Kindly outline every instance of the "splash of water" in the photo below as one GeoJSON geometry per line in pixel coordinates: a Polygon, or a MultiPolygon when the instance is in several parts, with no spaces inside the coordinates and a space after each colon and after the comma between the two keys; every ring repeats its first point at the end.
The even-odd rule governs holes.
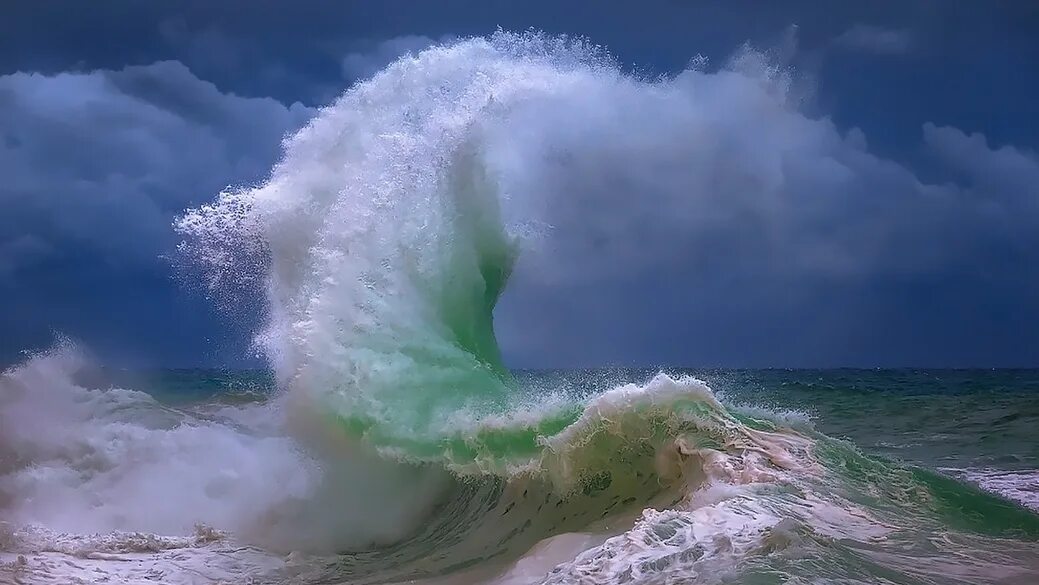
{"type": "MultiPolygon", "coordinates": [[[[604,51],[583,41],[535,34],[517,35],[499,33],[487,39],[471,39],[402,59],[351,89],[285,144],[285,156],[262,186],[223,192],[215,203],[187,212],[176,225],[186,239],[182,248],[209,268],[212,284],[241,284],[243,267],[260,267],[266,290],[269,320],[258,338],[282,382],[315,417],[337,417],[343,430],[374,445],[421,457],[452,448],[461,411],[476,421],[514,411],[524,399],[503,365],[493,330],[493,310],[514,265],[524,230],[546,204],[531,178],[539,176],[537,157],[517,163],[515,145],[532,130],[550,130],[561,117],[583,110],[582,101],[610,99],[621,105],[634,99],[643,108],[688,98],[688,81],[645,82],[623,75],[604,51]]],[[[577,418],[580,408],[569,407],[515,434],[511,451],[536,452],[536,436],[555,433],[577,418]]],[[[586,121],[603,124],[614,108],[598,108],[586,121]]]]}

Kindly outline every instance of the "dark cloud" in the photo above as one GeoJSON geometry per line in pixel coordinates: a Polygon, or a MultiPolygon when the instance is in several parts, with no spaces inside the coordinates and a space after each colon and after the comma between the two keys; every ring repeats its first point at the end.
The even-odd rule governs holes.
{"type": "Polygon", "coordinates": [[[62,330],[115,353],[132,351],[171,363],[226,360],[203,350],[228,339],[240,353],[251,317],[229,325],[202,300],[183,293],[164,258],[175,243],[169,220],[182,209],[209,199],[227,184],[261,180],[277,157],[279,138],[312,115],[307,106],[321,105],[386,62],[435,41],[504,29],[582,34],[608,46],[624,65],[652,74],[677,71],[699,53],[718,63],[745,40],[772,46],[790,24],[797,24],[799,48],[789,62],[819,75],[813,100],[778,113],[746,100],[759,94],[718,91],[711,119],[692,120],[614,111],[617,123],[568,137],[564,118],[550,137],[563,146],[585,140],[595,147],[570,160],[569,172],[546,164],[542,181],[568,196],[557,199],[556,232],[572,231],[573,239],[555,235],[525,258],[500,316],[512,358],[527,365],[612,361],[725,363],[735,365],[1037,363],[1039,313],[1035,311],[1036,120],[1039,15],[1030,2],[862,3],[820,8],[817,2],[456,2],[452,3],[273,1],[155,3],[118,0],[111,2],[12,3],[0,21],[0,295],[0,363],[62,330]],[[635,144],[651,155],[633,162],[622,155],[635,144]],[[816,69],[805,55],[827,54],[816,69]],[[688,141],[685,132],[701,132],[704,140],[688,141]],[[606,204],[588,203],[606,192],[606,204]]]}
{"type": "MultiPolygon", "coordinates": [[[[0,171],[6,179],[0,190],[0,287],[15,299],[36,304],[33,297],[76,306],[75,314],[56,317],[41,306],[30,338],[38,341],[55,329],[90,340],[91,334],[103,335],[105,315],[90,315],[98,307],[135,292],[126,290],[143,274],[171,288],[169,261],[161,257],[173,251],[172,217],[187,205],[203,201],[228,184],[262,179],[276,158],[281,137],[305,123],[312,111],[299,105],[286,106],[270,98],[244,98],[219,91],[213,84],[200,80],[179,62],[161,62],[146,66],[131,66],[120,70],[50,75],[19,73],[0,77],[0,171]]],[[[5,323],[25,317],[26,307],[7,301],[0,308],[5,323]]],[[[128,305],[127,311],[165,312],[167,306],[128,305]]],[[[26,342],[9,338],[1,352],[8,356],[26,342]]],[[[145,338],[161,332],[143,330],[133,332],[145,338]]]]}
{"type": "Polygon", "coordinates": [[[923,181],[911,168],[871,153],[862,130],[841,131],[829,119],[807,117],[787,92],[789,80],[751,54],[719,74],[685,73],[667,90],[653,95],[580,93],[572,103],[537,103],[502,137],[521,164],[512,180],[540,196],[548,229],[521,260],[500,314],[506,351],[523,364],[583,362],[589,355],[619,363],[705,363],[727,365],[897,365],[1030,364],[1039,359],[1039,335],[1019,327],[1019,318],[1035,319],[1039,276],[1039,160],[1031,153],[1008,146],[993,149],[982,135],[926,123],[922,143],[942,165],[942,180],[923,181]]]}
{"type": "Polygon", "coordinates": [[[1039,197],[1032,196],[1039,187],[1039,157],[1035,152],[1007,145],[996,148],[990,146],[984,134],[977,132],[968,134],[954,127],[942,127],[929,123],[923,126],[924,140],[929,149],[945,163],[967,174],[978,198],[987,198],[993,200],[1004,200],[1018,211],[1035,212],[1039,203],[1039,197]]]}
{"type": "Polygon", "coordinates": [[[405,35],[375,42],[369,41],[357,43],[353,50],[344,56],[342,60],[342,69],[344,77],[349,80],[363,79],[369,77],[390,63],[403,56],[409,54],[413,55],[433,45],[451,43],[455,38],[451,35],[446,35],[436,39],[421,35],[405,35]]]}
{"type": "Polygon", "coordinates": [[[850,50],[886,55],[902,54],[909,51],[912,47],[913,39],[910,31],[903,29],[892,29],[862,24],[857,24],[836,37],[834,42],[839,47],[850,50]]]}
{"type": "Polygon", "coordinates": [[[551,1],[457,0],[445,3],[417,3],[406,0],[326,2],[322,0],[255,0],[244,10],[240,3],[226,0],[190,0],[174,3],[114,0],[100,4],[60,0],[46,3],[11,3],[0,22],[0,73],[33,70],[50,73],[84,69],[119,69],[128,64],[144,65],[163,60],[179,60],[196,73],[223,88],[245,95],[272,96],[289,103],[326,97],[333,80],[343,89],[339,75],[343,57],[356,49],[357,44],[407,36],[426,37],[485,35],[500,27],[518,32],[533,27],[547,32],[585,35],[609,47],[623,62],[658,72],[680,69],[697,52],[721,60],[744,41],[767,45],[787,25],[799,25],[805,50],[829,46],[834,38],[862,23],[886,30],[912,30],[951,71],[969,68],[977,47],[1014,50],[1022,59],[1035,58],[1034,28],[1039,17],[1029,2],[1001,2],[996,6],[982,0],[958,2],[954,9],[941,2],[887,3],[845,3],[820,9],[818,3],[808,0],[763,3],[752,0],[733,0],[729,2],[652,0],[635,3],[610,0],[551,1]]]}

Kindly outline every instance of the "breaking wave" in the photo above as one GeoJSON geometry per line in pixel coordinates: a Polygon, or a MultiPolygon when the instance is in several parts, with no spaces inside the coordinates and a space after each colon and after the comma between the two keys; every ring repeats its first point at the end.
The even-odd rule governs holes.
{"type": "MultiPolygon", "coordinates": [[[[180,540],[77,540],[95,553],[126,552],[118,546],[210,547],[228,534],[266,550],[296,553],[267,567],[262,579],[287,582],[381,583],[426,578],[456,582],[635,583],[757,581],[930,583],[1035,582],[1039,518],[1008,502],[942,476],[875,458],[764,409],[729,408],[701,380],[660,374],[639,384],[541,387],[519,380],[504,366],[494,334],[493,311],[544,203],[534,177],[543,161],[518,158],[512,142],[576,117],[586,124],[607,123],[584,105],[613,100],[619,108],[696,107],[698,71],[650,82],[624,75],[604,51],[578,39],[501,33],[407,56],[347,92],[285,143],[285,156],[262,185],[228,191],[177,220],[185,253],[203,265],[217,294],[259,284],[267,299],[267,322],[256,338],[276,374],[278,392],[247,403],[170,408],[135,390],[86,388],[72,379],[82,360],[74,347],[57,348],[5,373],[0,384],[0,503],[10,514],[5,549],[81,550],[31,526],[81,533],[139,531],[186,536],[180,540]]],[[[766,93],[787,91],[786,79],[759,56],[745,55],[743,64],[757,73],[725,73],[766,93]]]]}

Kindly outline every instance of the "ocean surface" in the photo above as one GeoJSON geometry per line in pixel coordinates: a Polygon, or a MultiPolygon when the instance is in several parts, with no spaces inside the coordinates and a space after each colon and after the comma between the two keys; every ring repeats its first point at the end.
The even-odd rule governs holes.
{"type": "MultiPolygon", "coordinates": [[[[464,39],[405,57],[348,90],[284,143],[284,155],[262,184],[230,188],[177,218],[178,257],[232,319],[245,311],[263,316],[253,344],[269,365],[267,372],[117,372],[97,367],[87,349],[65,341],[4,371],[0,383],[0,583],[303,584],[681,584],[1039,584],[1039,374],[1034,371],[738,371],[660,370],[512,371],[501,355],[492,317],[514,272],[540,277],[543,286],[580,276],[549,253],[524,268],[523,261],[555,228],[551,218],[574,213],[566,185],[600,175],[596,161],[685,163],[652,146],[659,132],[673,141],[696,141],[709,105],[737,94],[764,109],[794,108],[788,75],[749,49],[711,79],[694,67],[673,77],[647,80],[627,74],[601,49],[579,39],[501,32],[486,38],[464,39]],[[578,157],[590,147],[620,148],[603,159],[578,157]],[[612,138],[639,127],[641,139],[621,145],[612,138]]],[[[644,238],[670,235],[650,229],[586,254],[588,261],[641,250],[644,238]]],[[[583,185],[580,194],[609,193],[609,180],[583,185]]],[[[681,344],[673,323],[646,323],[681,344]]],[[[654,173],[632,174],[652,190],[654,173]]]]}
{"type": "Polygon", "coordinates": [[[269,373],[210,370],[116,371],[91,367],[71,348],[62,348],[8,371],[0,383],[2,434],[0,497],[7,514],[0,540],[0,576],[17,583],[401,583],[1035,583],[1039,576],[1039,370],[647,370],[515,371],[515,384],[541,401],[565,388],[565,404],[582,405],[570,425],[544,431],[536,464],[517,459],[512,470],[496,459],[520,448],[507,420],[485,427],[464,446],[442,443],[445,453],[468,450],[482,463],[452,466],[445,461],[385,464],[345,447],[331,455],[284,433],[284,401],[269,373]]]}

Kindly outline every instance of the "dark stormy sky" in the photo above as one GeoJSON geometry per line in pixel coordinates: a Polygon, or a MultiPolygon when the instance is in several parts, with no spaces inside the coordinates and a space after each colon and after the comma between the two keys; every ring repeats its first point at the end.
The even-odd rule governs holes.
{"type": "MultiPolygon", "coordinates": [[[[248,339],[261,311],[248,303],[220,311],[169,260],[177,241],[170,223],[181,210],[210,200],[224,186],[257,183],[278,158],[281,138],[302,126],[323,104],[402,54],[460,37],[489,34],[498,28],[582,35],[606,46],[625,67],[647,74],[674,74],[699,54],[721,64],[747,41],[792,65],[807,93],[796,117],[818,131],[809,138],[787,119],[725,125],[750,156],[731,156],[720,171],[690,152],[687,168],[744,177],[776,151],[792,166],[767,193],[777,239],[762,240],[737,223],[698,222],[679,235],[652,239],[661,250],[582,260],[577,243],[559,257],[576,264],[570,279],[528,279],[505,296],[498,315],[506,358],[518,366],[586,366],[602,364],[760,366],[1039,366],[1039,4],[1032,2],[700,2],[689,0],[626,2],[397,2],[231,1],[157,2],[9,2],[0,22],[0,365],[19,361],[21,351],[49,346],[56,334],[72,336],[109,363],[172,366],[251,364],[248,339]],[[846,172],[839,181],[820,179],[828,161],[839,161],[846,172]]],[[[661,178],[662,190],[676,194],[703,188],[694,173],[661,178]]],[[[630,197],[589,199],[599,215],[632,213],[630,197]]],[[[608,192],[610,181],[571,186],[608,192]]],[[[720,107],[719,120],[736,114],[720,107]]]]}

